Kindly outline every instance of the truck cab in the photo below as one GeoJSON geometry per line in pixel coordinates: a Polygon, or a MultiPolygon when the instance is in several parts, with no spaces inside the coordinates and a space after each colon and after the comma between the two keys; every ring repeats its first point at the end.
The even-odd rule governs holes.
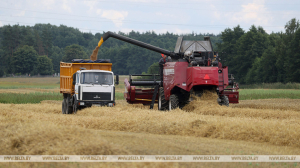
{"type": "Polygon", "coordinates": [[[64,114],[70,114],[75,113],[79,110],[86,107],[97,106],[107,106],[111,107],[115,106],[115,87],[119,82],[118,74],[116,76],[116,82],[114,79],[114,74],[111,68],[113,64],[107,61],[103,62],[94,62],[87,60],[89,61],[75,62],[70,63],[62,62],[60,64],[60,93],[63,93],[62,112],[64,114]]]}
{"type": "Polygon", "coordinates": [[[75,86],[74,91],[75,89],[75,93],[73,97],[74,101],[76,102],[77,108],[96,106],[106,106],[113,107],[115,104],[115,93],[114,76],[113,72],[109,71],[99,70],[79,70],[74,74],[73,79],[73,83],[75,86]]]}

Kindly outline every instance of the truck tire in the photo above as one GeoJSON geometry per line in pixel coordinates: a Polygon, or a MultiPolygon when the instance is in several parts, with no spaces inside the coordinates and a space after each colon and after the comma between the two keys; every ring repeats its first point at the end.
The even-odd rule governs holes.
{"type": "Polygon", "coordinates": [[[73,107],[71,103],[70,97],[67,97],[66,104],[66,114],[72,114],[73,112],[73,107]]]}
{"type": "Polygon", "coordinates": [[[76,100],[75,102],[74,100],[73,109],[73,113],[76,114],[78,109],[77,104],[76,100]]]}
{"type": "Polygon", "coordinates": [[[179,105],[179,100],[178,95],[174,94],[173,93],[170,97],[169,102],[169,110],[171,110],[176,109],[179,105]]]}
{"type": "Polygon", "coordinates": [[[161,87],[159,89],[159,98],[161,103],[161,107],[158,107],[158,110],[167,110],[168,108],[168,102],[165,98],[164,92],[164,88],[162,87],[161,87]]]}
{"type": "Polygon", "coordinates": [[[62,102],[62,114],[66,114],[66,99],[64,98],[62,102]]]}

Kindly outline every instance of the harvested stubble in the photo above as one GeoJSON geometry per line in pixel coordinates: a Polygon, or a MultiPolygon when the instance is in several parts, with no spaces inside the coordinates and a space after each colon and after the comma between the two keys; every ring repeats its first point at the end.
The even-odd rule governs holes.
{"type": "Polygon", "coordinates": [[[246,108],[263,109],[267,109],[280,110],[287,111],[291,110],[296,111],[300,111],[300,100],[298,99],[264,99],[263,101],[261,100],[244,100],[239,103],[240,104],[231,105],[232,107],[237,108],[246,108]]]}
{"type": "Polygon", "coordinates": [[[208,98],[197,100],[191,103],[185,108],[188,112],[178,109],[168,112],[163,112],[156,110],[150,110],[138,105],[129,105],[124,101],[118,101],[117,106],[113,108],[105,107],[97,107],[87,108],[78,112],[76,115],[61,115],[61,105],[49,102],[41,104],[23,105],[14,105],[0,104],[0,108],[3,109],[0,114],[2,116],[14,115],[16,118],[24,120],[30,119],[34,119],[51,122],[56,124],[65,125],[73,125],[91,129],[123,131],[132,132],[143,132],[155,134],[180,135],[186,136],[207,137],[221,139],[250,141],[255,142],[266,142],[275,145],[300,147],[300,135],[299,131],[300,125],[300,112],[289,110],[284,111],[268,109],[235,108],[219,106],[216,102],[214,95],[202,95],[208,98]]]}

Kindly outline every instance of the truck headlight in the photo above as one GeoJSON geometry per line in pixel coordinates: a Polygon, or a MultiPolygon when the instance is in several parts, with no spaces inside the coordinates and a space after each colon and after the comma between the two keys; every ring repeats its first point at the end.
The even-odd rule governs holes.
{"type": "Polygon", "coordinates": [[[84,102],[80,102],[80,105],[85,105],[85,103],[84,102]]]}
{"type": "Polygon", "coordinates": [[[109,103],[108,105],[109,107],[113,107],[113,103],[109,103]]]}

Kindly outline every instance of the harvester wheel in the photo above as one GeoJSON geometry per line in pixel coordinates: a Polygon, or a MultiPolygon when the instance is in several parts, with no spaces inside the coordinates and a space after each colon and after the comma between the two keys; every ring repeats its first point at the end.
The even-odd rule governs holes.
{"type": "Polygon", "coordinates": [[[173,93],[170,97],[169,104],[169,110],[171,110],[176,109],[179,105],[179,100],[178,95],[174,94],[173,93]]]}
{"type": "Polygon", "coordinates": [[[66,99],[64,98],[62,102],[62,114],[66,114],[66,99]]]}
{"type": "Polygon", "coordinates": [[[228,107],[229,105],[229,100],[227,96],[223,95],[219,98],[221,98],[221,102],[219,103],[221,106],[224,105],[228,107]]]}
{"type": "Polygon", "coordinates": [[[168,108],[168,102],[169,101],[165,100],[164,89],[165,88],[161,87],[159,89],[159,97],[161,104],[159,108],[158,106],[159,110],[167,110],[168,108]]]}

